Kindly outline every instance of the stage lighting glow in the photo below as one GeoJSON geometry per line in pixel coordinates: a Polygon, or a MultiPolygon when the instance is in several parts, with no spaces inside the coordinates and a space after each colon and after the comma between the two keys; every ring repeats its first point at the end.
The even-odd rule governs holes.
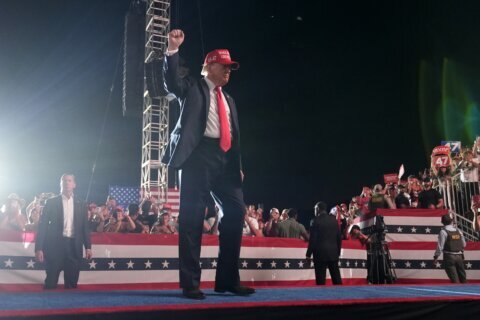
{"type": "Polygon", "coordinates": [[[480,134],[480,109],[477,101],[480,97],[474,95],[475,89],[480,83],[480,79],[476,79],[474,68],[462,64],[445,58],[440,66],[441,72],[431,63],[424,61],[421,62],[419,76],[419,108],[423,139],[426,150],[426,154],[428,155],[434,144],[438,144],[442,140],[457,140],[462,141],[465,146],[471,146],[475,140],[476,136],[480,134]],[[439,80],[438,75],[441,75],[439,80]]]}

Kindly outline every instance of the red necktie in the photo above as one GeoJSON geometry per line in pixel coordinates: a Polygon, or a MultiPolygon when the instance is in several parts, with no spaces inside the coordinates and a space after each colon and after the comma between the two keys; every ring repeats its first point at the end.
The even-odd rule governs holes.
{"type": "Polygon", "coordinates": [[[226,110],[226,107],[223,100],[221,92],[220,87],[215,88],[217,100],[218,113],[220,128],[220,148],[226,153],[231,147],[231,139],[230,132],[229,123],[226,110]]]}

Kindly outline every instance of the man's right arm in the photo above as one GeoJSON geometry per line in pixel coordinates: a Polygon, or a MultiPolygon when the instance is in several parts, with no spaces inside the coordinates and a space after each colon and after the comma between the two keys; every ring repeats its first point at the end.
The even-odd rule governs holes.
{"type": "Polygon", "coordinates": [[[179,98],[183,98],[186,94],[187,90],[193,83],[192,79],[189,77],[180,78],[178,70],[179,68],[179,57],[178,52],[180,47],[184,40],[184,35],[183,31],[178,29],[174,29],[169,32],[168,37],[168,45],[164,60],[163,73],[164,86],[167,92],[173,93],[179,98]]]}

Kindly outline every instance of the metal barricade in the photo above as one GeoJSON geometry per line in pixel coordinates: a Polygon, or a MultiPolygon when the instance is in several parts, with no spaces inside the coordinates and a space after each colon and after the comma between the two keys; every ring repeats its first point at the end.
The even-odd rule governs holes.
{"type": "Polygon", "coordinates": [[[445,207],[450,210],[456,224],[460,230],[462,230],[467,241],[479,241],[479,235],[473,228],[473,217],[476,213],[472,212],[471,205],[472,196],[480,194],[480,186],[479,182],[465,182],[461,181],[461,175],[458,174],[450,178],[438,179],[438,183],[436,187],[443,197],[445,207]]]}

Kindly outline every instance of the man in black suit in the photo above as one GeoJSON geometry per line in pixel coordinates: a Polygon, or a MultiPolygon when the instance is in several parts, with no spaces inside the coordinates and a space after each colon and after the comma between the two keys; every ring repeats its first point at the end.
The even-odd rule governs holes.
{"type": "Polygon", "coordinates": [[[175,169],[181,169],[180,175],[179,252],[180,285],[185,297],[193,299],[204,299],[206,295],[199,289],[201,276],[200,255],[203,223],[208,196],[212,196],[224,214],[219,225],[219,254],[215,282],[215,292],[230,292],[236,295],[248,295],[254,293],[254,289],[240,285],[240,279],[238,267],[245,210],[242,187],[243,176],[240,155],[240,142],[238,118],[234,100],[221,88],[228,83],[231,71],[238,68],[238,63],[231,60],[228,50],[224,49],[215,50],[207,54],[202,71],[204,78],[200,80],[179,76],[179,57],[178,50],[184,40],[184,31],[176,29],[169,33],[167,50],[164,65],[164,78],[166,91],[175,94],[181,104],[181,115],[171,135],[169,146],[162,161],[175,169]]]}
{"type": "Polygon", "coordinates": [[[306,254],[307,260],[309,260],[313,252],[313,254],[316,282],[317,285],[325,285],[326,275],[326,268],[328,267],[333,284],[338,285],[342,284],[338,263],[341,250],[341,235],[339,226],[335,216],[327,214],[326,209],[326,204],[322,202],[318,202],[314,208],[316,216],[313,221],[310,232],[310,236],[308,248],[306,254]]]}
{"type": "Polygon", "coordinates": [[[64,288],[69,289],[76,288],[78,280],[83,254],[83,247],[85,247],[85,254],[87,259],[91,259],[92,255],[90,233],[87,216],[87,206],[85,202],[75,197],[73,193],[76,186],[74,174],[63,174],[60,182],[61,190],[61,194],[48,200],[44,208],[41,216],[35,241],[35,252],[37,261],[45,263],[46,275],[44,286],[45,289],[53,289],[57,287],[59,275],[62,270],[64,271],[64,288]]]}

